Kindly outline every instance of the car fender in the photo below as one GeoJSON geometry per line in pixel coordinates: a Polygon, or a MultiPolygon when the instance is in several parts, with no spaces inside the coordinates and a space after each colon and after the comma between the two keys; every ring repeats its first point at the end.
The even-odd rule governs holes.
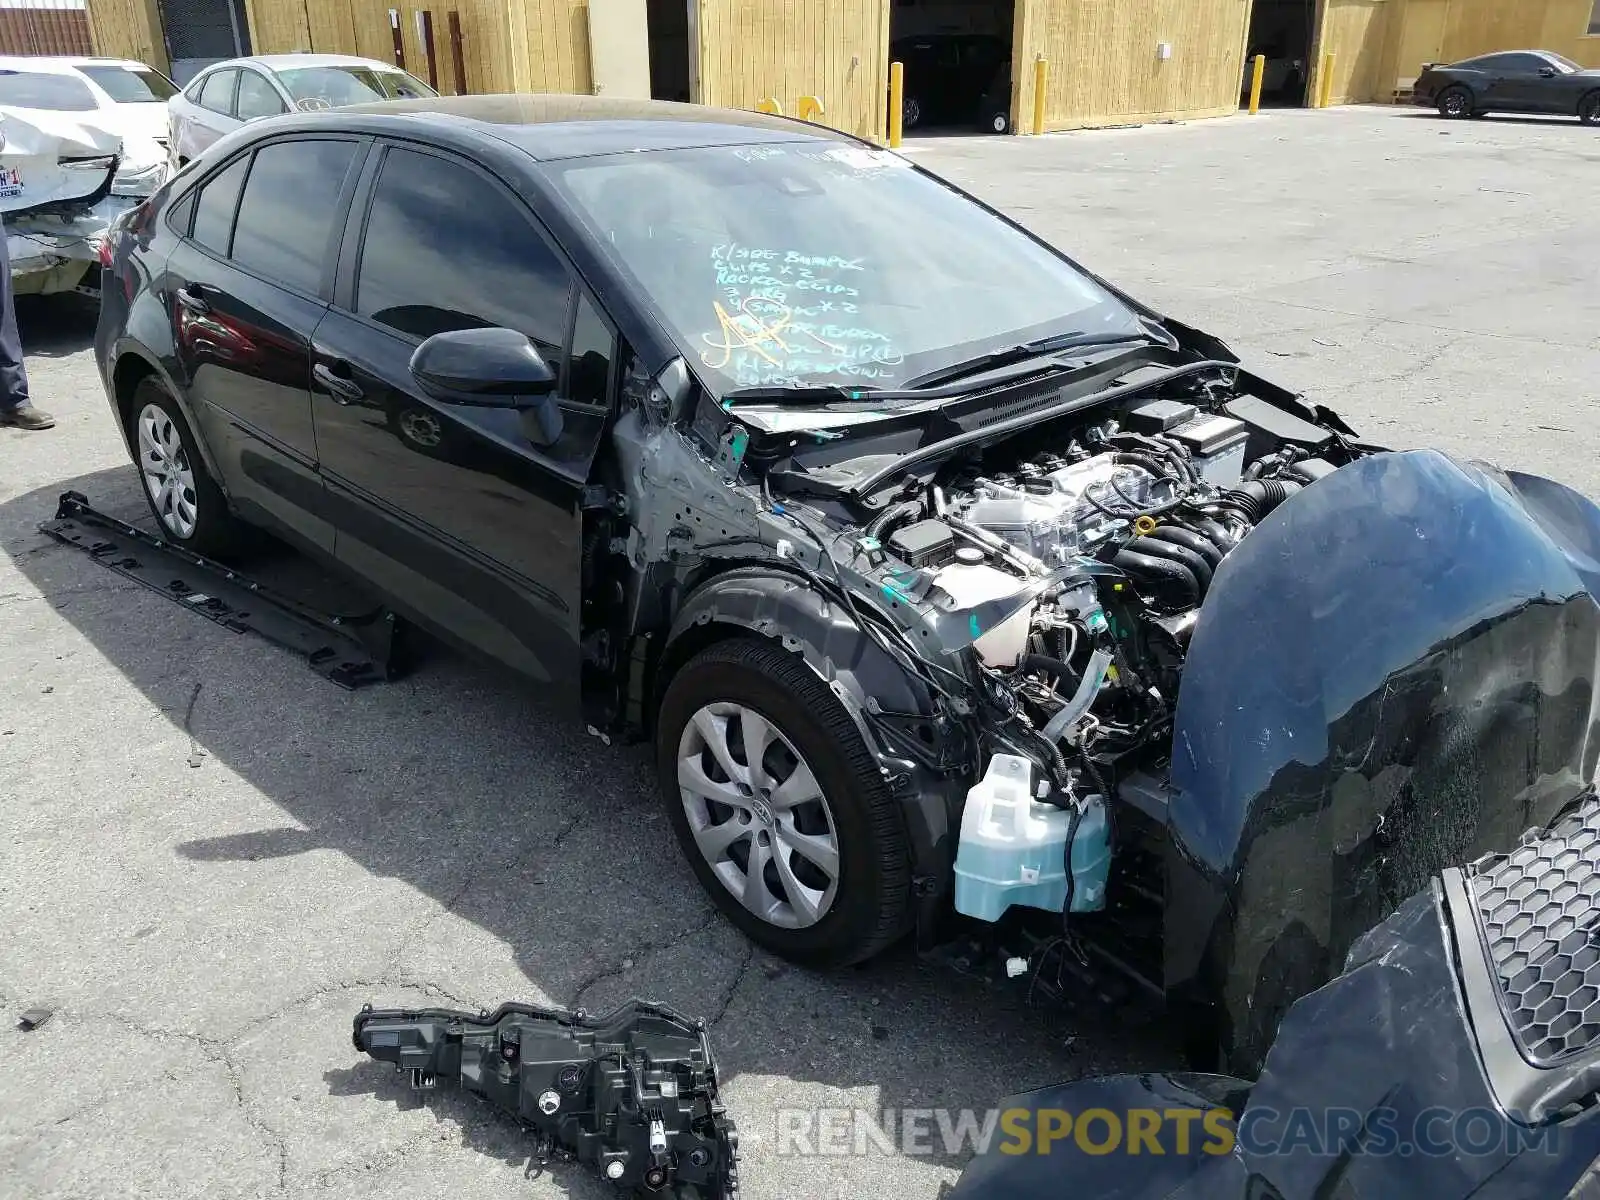
{"type": "Polygon", "coordinates": [[[168,366],[170,359],[153,351],[145,342],[129,334],[124,334],[115,340],[107,357],[104,384],[118,419],[117,424],[130,458],[137,459],[137,451],[129,432],[117,393],[115,380],[118,370],[131,360],[137,361],[162,383],[195,434],[195,445],[209,475],[226,496],[227,490],[223,475],[209,447],[199,433],[201,426],[184,388],[178,384],[168,366]]]}
{"type": "Polygon", "coordinates": [[[947,890],[954,859],[955,823],[973,764],[962,763],[964,742],[928,691],[860,627],[848,608],[801,577],[777,567],[745,565],[715,576],[690,593],[679,607],[663,645],[655,691],[658,698],[670,681],[670,673],[700,647],[732,632],[768,638],[802,659],[847,710],[900,804],[922,896],[935,897],[947,890]],[[944,766],[935,765],[939,755],[945,756],[944,766]]]}

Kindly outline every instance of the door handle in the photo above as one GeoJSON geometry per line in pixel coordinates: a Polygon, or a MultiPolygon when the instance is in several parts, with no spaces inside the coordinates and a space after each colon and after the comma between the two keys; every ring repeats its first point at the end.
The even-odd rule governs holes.
{"type": "Polygon", "coordinates": [[[211,310],[210,304],[204,297],[203,293],[204,289],[196,284],[185,287],[179,287],[174,294],[177,301],[184,308],[193,313],[201,315],[208,314],[211,310]]]}
{"type": "Polygon", "coordinates": [[[338,403],[347,405],[360,400],[363,395],[363,389],[352,380],[340,375],[331,367],[324,363],[317,363],[313,368],[313,377],[331,396],[338,403]]]}

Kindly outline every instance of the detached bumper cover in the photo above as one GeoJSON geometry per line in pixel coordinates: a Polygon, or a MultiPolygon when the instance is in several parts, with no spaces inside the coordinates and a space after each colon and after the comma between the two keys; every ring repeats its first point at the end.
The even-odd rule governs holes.
{"type": "MultiPolygon", "coordinates": [[[[1372,456],[1312,484],[1261,524],[1220,567],[1195,629],[1177,707],[1171,775],[1165,967],[1168,990],[1221,999],[1225,1044],[1264,1049],[1289,1002],[1334,976],[1355,941],[1443,870],[1516,846],[1526,829],[1542,830],[1590,786],[1600,762],[1600,507],[1559,484],[1419,451],[1372,456]]],[[[1253,1072],[1260,1055],[1232,1067],[1253,1072]]]]}
{"type": "MultiPolygon", "coordinates": [[[[1064,1196],[1185,1200],[1296,1200],[1317,1197],[1427,1196],[1436,1200],[1520,1200],[1530,1196],[1587,1200],[1600,1156],[1600,1109],[1593,1085],[1536,1125],[1501,1108],[1478,1036],[1502,1017],[1495,1005],[1463,1000],[1462,980],[1477,948],[1472,917],[1463,925],[1452,916],[1442,886],[1416,896],[1354,948],[1345,974],[1292,1007],[1258,1083],[1216,1076],[1120,1076],[1044,1089],[1002,1102],[1012,1130],[1062,1129],[1070,1119],[1094,1112],[1088,1153],[1069,1132],[1044,1153],[996,1138],[965,1172],[951,1200],[1057,1200],[1064,1196]],[[1160,1155],[1121,1136],[1110,1144],[1108,1113],[1124,1132],[1140,1119],[1159,1141],[1160,1155]]],[[[1555,862],[1569,851],[1571,826],[1530,844],[1541,861],[1555,862]]],[[[1560,942],[1547,938],[1524,946],[1531,963],[1557,962],[1560,942]]],[[[1572,818],[1590,830],[1600,805],[1592,802],[1572,818]]],[[[1591,922],[1585,932],[1592,945],[1600,930],[1591,922]]]]}

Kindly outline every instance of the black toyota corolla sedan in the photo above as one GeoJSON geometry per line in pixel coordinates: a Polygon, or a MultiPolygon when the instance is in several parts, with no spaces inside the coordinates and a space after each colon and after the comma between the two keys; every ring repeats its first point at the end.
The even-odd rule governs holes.
{"type": "Polygon", "coordinates": [[[1575,801],[1595,775],[1600,509],[1558,485],[1425,451],[1385,454],[1332,414],[1251,373],[1216,339],[1152,311],[974,199],[891,153],[819,126],[754,114],[569,96],[404,101],[256,122],[220,141],[114,228],[96,348],[111,408],[166,537],[204,554],[228,555],[243,525],[261,526],[365,581],[405,618],[516,670],[605,735],[651,738],[678,842],[728,919],[771,950],[817,966],[860,962],[915,928],[926,942],[972,931],[1041,950],[1035,967],[1063,980],[1062,958],[1184,1007],[1211,1045],[1248,1064],[1293,1000],[1330,977],[1353,942],[1440,867],[1509,846],[1575,801]]]}

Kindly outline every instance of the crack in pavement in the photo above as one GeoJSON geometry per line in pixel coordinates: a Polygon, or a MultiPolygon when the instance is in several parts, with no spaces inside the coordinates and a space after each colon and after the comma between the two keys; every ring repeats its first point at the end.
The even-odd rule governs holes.
{"type": "Polygon", "coordinates": [[[647,940],[625,952],[613,962],[594,970],[579,982],[567,1007],[574,1009],[579,1008],[584,995],[598,984],[608,979],[619,977],[635,966],[645,958],[674,947],[715,926],[721,917],[713,908],[707,920],[676,933],[659,942],[647,940]]]}
{"type": "Polygon", "coordinates": [[[748,944],[743,959],[733,979],[720,997],[715,1013],[707,1019],[707,1030],[714,1029],[726,1015],[755,960],[756,948],[753,944],[748,944]]]}

